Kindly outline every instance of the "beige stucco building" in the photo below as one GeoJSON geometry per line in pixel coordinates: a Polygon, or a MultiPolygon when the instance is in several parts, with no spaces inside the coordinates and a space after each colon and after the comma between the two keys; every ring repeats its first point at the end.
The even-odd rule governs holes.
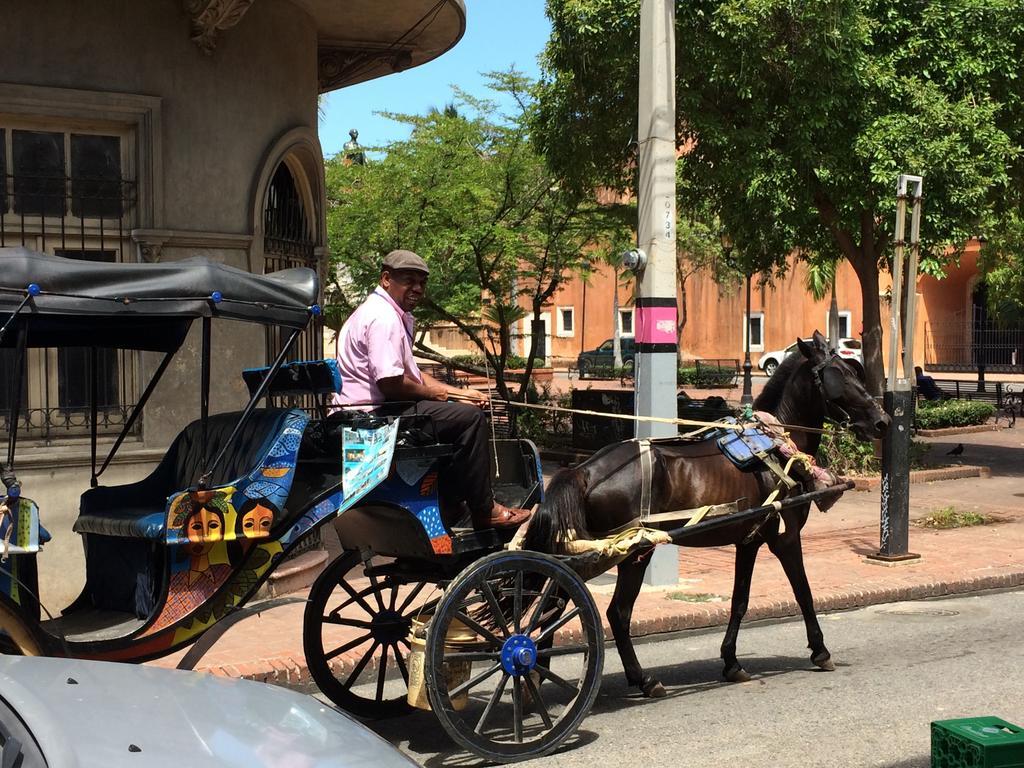
{"type": "MultiPolygon", "coordinates": [[[[259,273],[302,264],[322,269],[326,256],[323,161],[317,130],[319,94],[427,62],[454,46],[466,28],[463,0],[133,0],[17,0],[6,4],[0,31],[0,245],[19,245],[72,257],[111,261],[178,260],[199,255],[259,273]]],[[[72,598],[80,583],[81,545],[70,529],[78,508],[78,494],[89,485],[89,414],[85,406],[86,357],[68,351],[34,350],[25,386],[26,403],[21,415],[11,414],[10,382],[0,385],[0,428],[16,417],[21,419],[18,469],[27,495],[36,499],[54,539],[41,556],[42,600],[53,610],[72,598]]],[[[191,339],[165,376],[120,459],[104,476],[105,484],[142,478],[179,430],[200,412],[196,338],[191,339]]],[[[234,409],[245,401],[240,370],[263,363],[280,340],[238,323],[221,322],[214,326],[212,412],[234,409]]],[[[101,356],[100,433],[112,441],[157,361],[157,356],[112,353],[101,356]]],[[[319,330],[303,340],[303,356],[320,353],[319,330]]]]}

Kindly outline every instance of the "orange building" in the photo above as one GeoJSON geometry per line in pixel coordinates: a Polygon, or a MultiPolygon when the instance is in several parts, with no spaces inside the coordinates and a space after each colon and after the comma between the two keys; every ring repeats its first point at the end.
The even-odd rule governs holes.
{"type": "MultiPolygon", "coordinates": [[[[915,360],[934,371],[975,371],[980,358],[990,371],[1021,371],[1024,360],[1024,333],[1020,330],[997,330],[985,318],[984,284],[977,267],[979,244],[972,240],[958,264],[951,264],[942,280],[924,275],[918,279],[916,297],[915,360]]],[[[593,349],[612,336],[617,323],[622,334],[632,335],[633,276],[619,272],[618,310],[613,306],[613,272],[607,265],[597,265],[587,280],[577,278],[566,282],[544,309],[542,324],[545,337],[537,352],[553,365],[572,364],[581,351],[593,349]]],[[[755,275],[751,292],[751,357],[754,364],[764,351],[781,349],[818,329],[827,334],[830,297],[816,302],[806,289],[806,266],[794,257],[786,277],[771,284],[761,284],[755,275]]],[[[686,281],[686,323],[679,341],[682,358],[743,358],[745,295],[742,284],[727,289],[717,285],[708,273],[697,273],[686,281]]],[[[844,261],[837,272],[836,284],[841,336],[859,338],[863,329],[861,289],[852,267],[844,261]]],[[[882,275],[879,287],[883,337],[883,360],[888,357],[889,295],[891,283],[887,274],[882,275]]],[[[518,329],[521,354],[529,348],[532,318],[525,318],[518,329]]]]}

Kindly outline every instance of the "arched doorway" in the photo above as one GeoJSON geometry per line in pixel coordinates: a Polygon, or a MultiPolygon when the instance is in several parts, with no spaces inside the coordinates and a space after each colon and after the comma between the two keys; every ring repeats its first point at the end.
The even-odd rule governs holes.
{"type": "MultiPolygon", "coordinates": [[[[317,214],[311,191],[300,166],[286,158],[278,163],[267,188],[263,214],[263,244],[264,272],[268,273],[295,267],[307,267],[321,272],[317,253],[316,228],[317,214]]],[[[289,360],[314,360],[322,357],[322,323],[318,316],[301,335],[287,355],[289,360]]],[[[267,328],[267,354],[269,363],[279,353],[288,336],[284,329],[267,328]]]]}

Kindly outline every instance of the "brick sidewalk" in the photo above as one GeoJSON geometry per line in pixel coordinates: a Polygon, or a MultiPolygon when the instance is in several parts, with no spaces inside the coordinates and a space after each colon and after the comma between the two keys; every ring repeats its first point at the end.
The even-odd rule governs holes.
{"type": "MultiPolygon", "coordinates": [[[[814,511],[803,532],[805,563],[819,613],[873,604],[1024,585],[1024,428],[930,440],[938,461],[957,441],[966,445],[962,462],[990,466],[993,477],[943,481],[911,486],[911,519],[918,519],[949,505],[999,518],[994,525],[939,531],[911,527],[910,550],[922,556],[917,561],[890,567],[866,562],[863,556],[878,550],[879,491],[848,492],[827,515],[814,511]]],[[[728,620],[733,568],[733,548],[680,549],[680,584],[670,589],[645,588],[637,602],[633,620],[633,634],[643,635],[724,625],[728,620]]],[[[241,676],[303,688],[309,685],[301,644],[302,604],[279,608],[246,620],[230,630],[204,658],[198,667],[220,675],[241,676]]],[[[799,612],[780,564],[766,548],[761,549],[754,575],[747,620],[796,616],[799,612]]],[[[591,589],[603,614],[612,593],[610,574],[593,581],[591,589]]],[[[842,639],[827,632],[826,641],[836,657],[841,657],[842,639]]],[[[180,654],[150,663],[173,667],[180,654]]],[[[352,663],[342,657],[338,662],[343,669],[352,663]]]]}

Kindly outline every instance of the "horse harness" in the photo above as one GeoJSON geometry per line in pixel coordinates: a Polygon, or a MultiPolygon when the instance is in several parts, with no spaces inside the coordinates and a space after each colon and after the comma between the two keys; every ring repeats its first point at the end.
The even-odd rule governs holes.
{"type": "MultiPolygon", "coordinates": [[[[638,526],[646,529],[654,524],[687,520],[683,527],[691,527],[706,519],[730,514],[739,511],[741,500],[720,504],[706,505],[696,508],[652,513],[653,480],[655,457],[652,451],[652,442],[666,442],[679,440],[674,438],[638,438],[631,441],[637,444],[641,475],[639,514],[627,523],[607,532],[606,535],[613,535],[638,526]]],[[[789,458],[784,467],[774,454],[777,446],[773,445],[769,447],[751,448],[751,454],[765,468],[745,470],[757,472],[761,486],[771,486],[770,478],[775,478],[774,487],[765,500],[763,505],[773,505],[776,516],[781,508],[778,498],[783,490],[788,491],[801,484],[790,475],[796,463],[808,464],[810,458],[799,453],[789,458]]],[[[770,514],[751,531],[751,537],[771,518],[770,514]]],[[[766,437],[775,437],[773,428],[762,423],[761,427],[769,433],[766,437]]],[[[737,436],[742,440],[743,432],[737,436]]]]}

